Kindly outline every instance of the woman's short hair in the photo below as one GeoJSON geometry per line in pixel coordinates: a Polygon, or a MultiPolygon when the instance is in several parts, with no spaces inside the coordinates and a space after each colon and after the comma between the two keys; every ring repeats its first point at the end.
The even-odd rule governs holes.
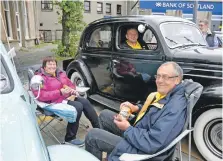
{"type": "Polygon", "coordinates": [[[44,58],[43,57],[42,68],[45,68],[46,67],[46,63],[49,62],[56,62],[57,65],[57,61],[53,56],[49,56],[44,58]]]}

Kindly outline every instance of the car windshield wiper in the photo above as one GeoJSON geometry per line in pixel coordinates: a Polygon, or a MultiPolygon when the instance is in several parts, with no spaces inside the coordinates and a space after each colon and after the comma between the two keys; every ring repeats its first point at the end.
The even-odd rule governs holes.
{"type": "Polygon", "coordinates": [[[207,46],[205,45],[200,43],[196,43],[192,41],[192,40],[185,36],[183,37],[188,41],[192,43],[186,45],[194,45],[203,46],[207,46]]]}
{"type": "Polygon", "coordinates": [[[182,48],[190,46],[205,46],[207,45],[203,45],[199,43],[190,43],[186,44],[179,44],[172,47],[173,48],[182,48]]]}
{"type": "Polygon", "coordinates": [[[185,36],[183,37],[188,41],[192,43],[195,43],[193,41],[185,36]]]}
{"type": "Polygon", "coordinates": [[[178,44],[180,44],[175,41],[167,37],[165,37],[166,39],[173,43],[178,44]]]}

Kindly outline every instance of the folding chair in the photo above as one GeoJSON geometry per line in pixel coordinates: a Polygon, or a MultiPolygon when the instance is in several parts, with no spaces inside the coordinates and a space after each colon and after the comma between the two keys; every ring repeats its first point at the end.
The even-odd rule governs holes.
{"type": "MultiPolygon", "coordinates": [[[[40,122],[39,125],[40,131],[43,131],[48,125],[55,120],[62,121],[63,119],[51,112],[42,108],[48,104],[38,101],[37,98],[36,100],[34,95],[30,88],[30,83],[31,79],[34,75],[34,71],[39,68],[39,65],[36,66],[32,67],[28,69],[28,76],[29,86],[29,90],[28,92],[31,98],[37,105],[36,112],[35,112],[37,117],[40,122]],[[47,119],[49,117],[53,118],[48,121],[47,120],[47,119]],[[43,123],[46,122],[45,124],[43,123]],[[42,117],[43,115],[43,119],[42,117]]],[[[62,144],[59,140],[52,132],[48,127],[49,134],[50,133],[56,141],[60,144],[62,144]]],[[[59,132],[58,130],[57,132],[59,132]]]]}
{"type": "MultiPolygon", "coordinates": [[[[39,127],[41,132],[42,131],[54,120],[63,121],[63,119],[56,115],[56,114],[45,109],[43,107],[47,106],[48,104],[41,102],[36,99],[34,99],[35,97],[33,93],[30,88],[30,83],[31,79],[34,75],[34,71],[35,71],[40,68],[39,64],[28,69],[28,74],[29,86],[29,90],[28,92],[30,96],[37,105],[36,111],[36,115],[38,119],[40,122],[39,127]],[[43,123],[48,120],[46,119],[49,117],[53,118],[45,124],[43,123]],[[43,118],[41,117],[42,115],[43,117],[43,118]]],[[[60,144],[64,143],[62,142],[60,142],[58,138],[54,135],[50,129],[48,127],[48,130],[55,140],[60,144]]],[[[89,90],[85,88],[87,87],[81,87],[83,88],[77,87],[77,91],[78,90],[82,92],[87,90],[89,90]]],[[[89,127],[89,126],[85,124],[80,121],[79,120],[79,124],[84,126],[87,130],[89,127]]],[[[59,131],[56,130],[56,131],[62,135],[59,131]]]]}
{"type": "Polygon", "coordinates": [[[179,143],[180,148],[179,146],[180,160],[182,161],[181,142],[181,141],[185,136],[189,134],[189,156],[189,161],[191,160],[191,132],[193,131],[192,124],[192,111],[194,106],[200,97],[201,94],[203,90],[203,86],[196,82],[194,82],[191,80],[186,80],[182,83],[185,83],[185,95],[187,99],[187,113],[186,120],[183,131],[178,135],[178,137],[173,140],[168,146],[154,154],[144,154],[146,155],[140,154],[131,154],[125,153],[123,154],[118,158],[122,161],[133,161],[148,160],[148,159],[152,160],[152,158],[156,157],[161,156],[165,153],[168,153],[164,155],[166,156],[165,159],[161,159],[164,161],[169,161],[173,159],[173,155],[176,148],[176,144],[179,143]]]}

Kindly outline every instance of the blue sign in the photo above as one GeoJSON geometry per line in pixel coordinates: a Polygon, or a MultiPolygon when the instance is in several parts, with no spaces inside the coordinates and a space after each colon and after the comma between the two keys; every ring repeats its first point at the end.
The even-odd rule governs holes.
{"type": "Polygon", "coordinates": [[[106,16],[105,14],[104,18],[111,18],[113,16],[106,16]]]}
{"type": "MultiPolygon", "coordinates": [[[[194,1],[168,1],[164,0],[158,1],[154,1],[146,0],[148,1],[142,0],[140,0],[140,9],[152,9],[152,12],[166,12],[166,10],[182,10],[183,13],[192,14],[193,12],[194,5],[194,1]]],[[[211,11],[212,13],[212,15],[222,15],[222,2],[206,2],[202,1],[201,3],[199,0],[198,5],[198,10],[201,11],[211,11]]]]}

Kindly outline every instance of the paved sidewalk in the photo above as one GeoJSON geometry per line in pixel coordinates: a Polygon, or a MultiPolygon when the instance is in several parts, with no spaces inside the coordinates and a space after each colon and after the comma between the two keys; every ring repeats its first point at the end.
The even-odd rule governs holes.
{"type": "MultiPolygon", "coordinates": [[[[41,65],[42,61],[43,58],[47,56],[54,56],[54,54],[52,51],[52,49],[56,49],[58,45],[49,43],[50,44],[43,44],[41,48],[37,48],[25,49],[21,48],[23,49],[16,51],[16,57],[14,57],[14,59],[17,69],[18,74],[23,84],[26,84],[27,82],[27,70],[30,66],[37,65],[41,65]]],[[[61,62],[59,62],[58,65],[61,66],[61,62]]]]}

